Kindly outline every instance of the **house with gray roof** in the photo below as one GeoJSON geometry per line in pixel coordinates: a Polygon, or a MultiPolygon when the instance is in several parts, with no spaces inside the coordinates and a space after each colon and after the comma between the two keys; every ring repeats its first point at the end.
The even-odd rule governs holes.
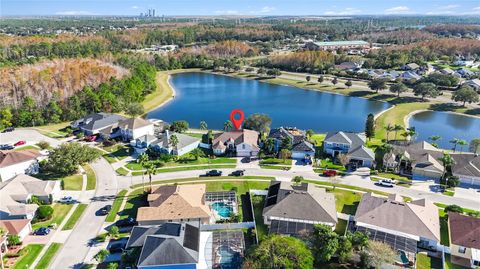
{"type": "Polygon", "coordinates": [[[480,92],[480,79],[476,78],[477,79],[466,80],[464,84],[469,86],[476,90],[476,91],[480,92]]]}
{"type": "Polygon", "coordinates": [[[315,148],[313,144],[308,141],[306,137],[306,133],[304,130],[300,130],[296,128],[286,127],[276,128],[271,130],[268,137],[274,139],[275,143],[275,151],[278,152],[283,140],[288,138],[292,142],[291,157],[293,159],[304,159],[307,157],[313,157],[315,154],[315,148]]]}
{"type": "Polygon", "coordinates": [[[179,133],[172,133],[168,130],[166,130],[162,133],[153,135],[151,134],[146,134],[135,139],[130,142],[130,144],[138,155],[144,152],[149,148],[162,153],[174,155],[181,156],[189,152],[198,147],[200,139],[183,134],[179,133]],[[176,137],[178,141],[177,145],[172,145],[172,136],[176,137]]]}
{"type": "Polygon", "coordinates": [[[118,125],[119,122],[125,120],[126,118],[122,116],[115,114],[101,112],[99,113],[93,113],[86,116],[71,123],[71,127],[74,129],[79,129],[83,131],[87,135],[91,135],[100,134],[109,136],[114,130],[118,125]]]}
{"type": "Polygon", "coordinates": [[[269,226],[270,233],[274,233],[290,235],[298,235],[307,232],[312,232],[314,224],[325,224],[334,228],[337,222],[337,215],[335,205],[335,198],[333,194],[329,193],[323,188],[318,188],[314,185],[309,183],[303,183],[300,185],[294,185],[290,182],[278,181],[272,181],[269,187],[263,211],[264,223],[269,226]]]}
{"type": "Polygon", "coordinates": [[[135,248],[141,248],[140,256],[137,262],[137,268],[141,269],[154,268],[183,268],[192,269],[197,268],[197,264],[200,259],[200,232],[199,223],[190,222],[186,223],[166,223],[156,226],[137,226],[132,229],[131,235],[126,245],[126,249],[135,248]]]}
{"type": "Polygon", "coordinates": [[[366,138],[363,134],[357,133],[345,132],[339,131],[341,132],[327,133],[327,134],[323,143],[323,149],[325,153],[335,158],[341,153],[346,155],[350,163],[354,164],[361,167],[372,167],[374,163],[375,159],[375,155],[373,151],[365,146],[366,138]]]}
{"type": "Polygon", "coordinates": [[[354,217],[355,226],[356,230],[368,234],[371,239],[384,242],[390,245],[394,250],[401,250],[414,255],[417,251],[417,247],[429,248],[436,249],[440,241],[440,225],[438,209],[433,203],[425,199],[416,200],[411,202],[404,202],[402,197],[396,194],[390,194],[388,198],[375,196],[372,192],[363,194],[354,217]]]}

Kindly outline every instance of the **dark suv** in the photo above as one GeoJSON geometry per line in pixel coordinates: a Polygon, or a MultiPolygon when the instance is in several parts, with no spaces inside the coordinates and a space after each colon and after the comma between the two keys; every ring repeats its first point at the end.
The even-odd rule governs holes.
{"type": "Polygon", "coordinates": [[[111,205],[107,205],[103,207],[97,211],[97,214],[101,216],[103,216],[107,215],[110,211],[112,207],[111,205]]]}
{"type": "Polygon", "coordinates": [[[206,175],[207,176],[220,176],[222,175],[222,171],[216,170],[211,170],[207,172],[206,175]]]}

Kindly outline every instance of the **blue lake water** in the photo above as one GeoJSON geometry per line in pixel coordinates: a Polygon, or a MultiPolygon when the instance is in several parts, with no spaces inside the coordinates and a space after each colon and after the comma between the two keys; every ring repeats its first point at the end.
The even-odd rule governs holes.
{"type": "Polygon", "coordinates": [[[194,72],[173,75],[170,82],[176,91],[176,97],[164,106],[148,113],[148,118],[157,118],[169,122],[176,120],[187,120],[191,127],[198,127],[200,121],[206,121],[209,129],[222,129],[225,121],[229,119],[231,110],[238,108],[245,112],[245,117],[254,113],[264,113],[272,117],[272,127],[287,126],[296,127],[304,129],[312,129],[317,132],[339,131],[339,130],[360,132],[364,130],[365,120],[369,113],[377,113],[390,107],[389,103],[368,100],[356,97],[352,97],[316,91],[299,89],[290,86],[274,85],[254,80],[241,79],[219,75],[194,72]]]}
{"type": "MultiPolygon", "coordinates": [[[[452,113],[431,111],[426,111],[415,114],[411,117],[409,123],[410,126],[414,126],[418,135],[416,140],[424,140],[428,141],[429,136],[438,135],[442,137],[437,143],[441,148],[450,149],[454,146],[448,142],[454,138],[466,140],[468,142],[475,138],[480,138],[480,119],[478,118],[460,115],[452,113]]],[[[462,149],[466,150],[469,146],[466,146],[462,149]]],[[[460,149],[458,145],[456,149],[460,149]]]]}

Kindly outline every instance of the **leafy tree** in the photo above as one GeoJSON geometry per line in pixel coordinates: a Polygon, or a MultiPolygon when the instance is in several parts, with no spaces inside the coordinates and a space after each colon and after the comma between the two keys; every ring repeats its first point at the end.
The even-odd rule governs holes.
{"type": "Polygon", "coordinates": [[[431,136],[428,139],[432,141],[432,145],[438,148],[438,144],[436,142],[441,139],[441,136],[435,135],[431,136]]]}
{"type": "Polygon", "coordinates": [[[317,82],[322,83],[324,81],[324,77],[323,76],[319,76],[317,80],[317,82]]]}
{"type": "Polygon", "coordinates": [[[311,242],[310,242],[313,255],[314,253],[315,263],[324,264],[328,262],[333,256],[337,251],[339,247],[338,235],[334,232],[330,226],[324,225],[314,225],[314,229],[311,237],[310,238],[311,242]]]}
{"type": "Polygon", "coordinates": [[[341,153],[337,155],[337,159],[340,164],[345,167],[348,163],[348,156],[346,155],[347,154],[341,153]]]}
{"type": "Polygon", "coordinates": [[[18,235],[10,234],[9,236],[8,234],[7,241],[9,246],[13,246],[20,245],[22,243],[21,240],[20,236],[18,235]]]}
{"type": "Polygon", "coordinates": [[[371,90],[376,92],[377,93],[380,91],[378,90],[383,90],[387,88],[386,83],[387,82],[383,79],[373,79],[368,82],[368,86],[371,90]]]}
{"type": "Polygon", "coordinates": [[[305,179],[301,176],[296,176],[291,180],[296,184],[299,184],[305,179]]]}
{"type": "Polygon", "coordinates": [[[480,138],[475,138],[470,141],[469,148],[470,151],[476,153],[480,153],[480,138]]]}
{"type": "Polygon", "coordinates": [[[351,257],[353,252],[353,246],[351,240],[346,236],[340,236],[338,240],[339,244],[338,245],[337,253],[339,258],[339,261],[343,263],[347,262],[351,257]]]}
{"type": "Polygon", "coordinates": [[[109,264],[108,262],[107,269],[117,269],[118,267],[118,263],[113,262],[110,262],[109,264]]]}
{"type": "Polygon", "coordinates": [[[285,164],[286,160],[286,159],[290,158],[291,154],[291,151],[288,149],[284,148],[280,150],[280,157],[283,161],[285,164]]]}
{"type": "Polygon", "coordinates": [[[375,122],[374,115],[370,113],[371,114],[368,114],[365,127],[365,131],[366,137],[370,139],[375,136],[375,122]]]}
{"type": "Polygon", "coordinates": [[[2,107],[4,108],[0,108],[0,129],[3,129],[12,126],[12,121],[13,115],[11,109],[7,107],[2,107]]]}
{"type": "Polygon", "coordinates": [[[265,141],[263,146],[264,148],[267,153],[268,154],[272,154],[274,152],[275,148],[275,140],[272,138],[267,138],[266,141],[265,141]]]}
{"type": "Polygon", "coordinates": [[[422,83],[420,83],[415,86],[413,91],[415,96],[421,96],[423,101],[424,99],[425,101],[425,97],[429,97],[434,98],[438,96],[439,94],[439,92],[436,87],[435,84],[428,82],[429,83],[424,82],[422,83]]]}
{"type": "Polygon", "coordinates": [[[200,130],[207,130],[208,126],[206,122],[204,121],[200,121],[199,126],[200,130]]]}
{"type": "Polygon", "coordinates": [[[452,144],[453,144],[454,147],[453,148],[454,152],[456,152],[457,145],[461,144],[463,142],[461,142],[462,140],[457,138],[454,138],[448,142],[452,144]]]}
{"type": "Polygon", "coordinates": [[[353,248],[360,250],[361,250],[368,246],[369,239],[368,235],[358,231],[357,231],[353,233],[350,233],[346,236],[350,237],[350,239],[352,243],[353,248]]]}
{"type": "Polygon", "coordinates": [[[156,167],[153,162],[150,161],[146,163],[144,167],[145,167],[145,173],[148,174],[149,178],[149,187],[150,185],[149,192],[151,193],[153,192],[152,179],[152,175],[154,175],[158,172],[157,171],[156,167]]]}
{"type": "Polygon", "coordinates": [[[40,149],[44,150],[49,148],[50,146],[51,145],[47,142],[45,141],[41,141],[36,144],[40,149]]]}
{"type": "Polygon", "coordinates": [[[331,82],[333,86],[334,84],[334,87],[337,83],[338,85],[338,78],[336,77],[334,77],[331,82]]]}
{"type": "Polygon", "coordinates": [[[459,140],[458,143],[459,146],[460,144],[460,151],[463,152],[463,147],[469,144],[468,143],[466,140],[459,140]]]}
{"type": "Polygon", "coordinates": [[[110,253],[108,250],[104,249],[100,250],[97,254],[95,254],[94,258],[97,262],[101,263],[104,262],[107,257],[110,253]]]}
{"type": "Polygon", "coordinates": [[[311,76],[307,75],[309,76],[305,76],[307,77],[305,78],[307,82],[310,82],[311,78],[311,76]]]}
{"type": "Polygon", "coordinates": [[[457,205],[453,204],[451,205],[449,205],[444,208],[444,212],[446,213],[451,212],[463,213],[463,208],[457,205]]]}
{"type": "Polygon", "coordinates": [[[181,120],[179,121],[174,121],[170,127],[171,131],[178,132],[178,133],[182,133],[186,132],[189,128],[189,125],[187,121],[181,120]]]}
{"type": "Polygon", "coordinates": [[[131,117],[134,118],[144,113],[144,109],[142,104],[135,102],[128,104],[126,108],[125,109],[125,113],[131,117]]]}
{"type": "Polygon", "coordinates": [[[296,268],[303,269],[308,269],[313,268],[313,257],[311,252],[305,244],[300,240],[293,237],[290,237],[278,235],[272,235],[265,239],[248,254],[246,262],[251,268],[260,269],[277,269],[275,268],[290,269],[296,268]]]}
{"type": "Polygon", "coordinates": [[[108,231],[108,235],[113,238],[116,238],[119,234],[119,228],[117,226],[113,225],[113,227],[112,225],[108,231]]]}
{"type": "Polygon", "coordinates": [[[292,148],[292,143],[293,143],[291,138],[288,136],[287,136],[283,138],[281,142],[280,148],[283,149],[291,150],[292,148]]]}
{"type": "Polygon", "coordinates": [[[254,130],[260,133],[266,133],[270,130],[270,126],[272,121],[270,117],[268,116],[269,115],[256,113],[257,114],[253,114],[246,118],[246,119],[243,125],[245,129],[249,129],[254,130]]]}
{"type": "Polygon", "coordinates": [[[345,86],[348,88],[350,88],[353,84],[351,79],[350,79],[345,82],[345,86]]]}
{"type": "Polygon", "coordinates": [[[445,152],[444,152],[442,157],[439,159],[442,163],[443,167],[443,176],[445,176],[446,175],[448,170],[451,169],[452,165],[456,162],[454,160],[449,153],[445,152]]]}
{"type": "Polygon", "coordinates": [[[233,127],[233,125],[231,121],[229,120],[228,120],[224,122],[224,131],[230,131],[233,127]]]}
{"type": "Polygon", "coordinates": [[[204,157],[205,155],[203,151],[199,148],[197,148],[193,149],[190,153],[193,157],[194,155],[195,160],[198,160],[199,157],[204,157]]]}
{"type": "Polygon", "coordinates": [[[61,120],[61,116],[62,118],[63,111],[57,102],[57,101],[55,96],[47,105],[44,110],[44,116],[47,122],[55,123],[59,123],[61,120]]]}
{"type": "Polygon", "coordinates": [[[381,268],[382,263],[383,264],[392,264],[395,260],[396,256],[396,252],[387,244],[377,241],[373,241],[373,240],[368,243],[367,251],[370,257],[370,261],[371,261],[370,265],[375,268],[381,268]]]}
{"type": "Polygon", "coordinates": [[[95,160],[100,157],[100,153],[95,149],[88,146],[77,143],[64,143],[59,146],[51,151],[48,160],[46,167],[48,170],[60,175],[69,175],[77,172],[78,166],[95,160]]]}
{"type": "Polygon", "coordinates": [[[178,137],[174,134],[172,134],[171,136],[170,134],[169,141],[169,145],[173,147],[172,148],[176,149],[177,145],[178,145],[179,141],[178,137]]]}
{"type": "Polygon", "coordinates": [[[389,136],[390,132],[394,131],[395,130],[394,127],[394,125],[393,127],[390,123],[388,124],[383,128],[386,130],[386,134],[387,142],[389,141],[389,136]]]}
{"type": "Polygon", "coordinates": [[[456,101],[457,102],[463,102],[463,107],[468,102],[469,104],[479,102],[480,98],[479,99],[479,94],[471,87],[467,85],[464,85],[459,89],[455,91],[452,95],[452,100],[456,101]]]}
{"type": "Polygon", "coordinates": [[[312,129],[308,129],[306,132],[306,135],[309,140],[315,133],[312,129]]]}
{"type": "Polygon", "coordinates": [[[397,136],[398,132],[399,131],[403,130],[403,127],[401,125],[397,124],[395,124],[393,128],[393,129],[395,132],[395,140],[397,140],[397,136]]]}
{"type": "Polygon", "coordinates": [[[402,82],[398,82],[393,84],[389,87],[390,92],[398,94],[397,95],[397,97],[400,97],[400,94],[408,91],[408,87],[406,86],[402,82]]]}
{"type": "Polygon", "coordinates": [[[54,210],[53,207],[52,207],[48,205],[40,205],[37,210],[36,215],[37,218],[41,220],[47,220],[51,218],[53,214],[54,210]]]}
{"type": "Polygon", "coordinates": [[[460,183],[459,177],[455,176],[449,176],[447,179],[446,183],[447,187],[452,188],[457,187],[460,183]]]}
{"type": "Polygon", "coordinates": [[[281,71],[279,69],[275,68],[274,69],[270,69],[265,73],[269,76],[276,77],[281,75],[281,71]]]}

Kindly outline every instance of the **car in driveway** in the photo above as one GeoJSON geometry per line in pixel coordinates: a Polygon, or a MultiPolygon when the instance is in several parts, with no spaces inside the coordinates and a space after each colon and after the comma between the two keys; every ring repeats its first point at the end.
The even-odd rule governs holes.
{"type": "Polygon", "coordinates": [[[236,170],[231,173],[230,172],[230,176],[243,176],[245,171],[246,170],[236,170]]]}
{"type": "Polygon", "coordinates": [[[382,179],[378,181],[378,185],[386,187],[393,187],[395,185],[395,181],[390,179],[382,179]]]}
{"type": "Polygon", "coordinates": [[[87,136],[83,139],[87,142],[95,142],[97,138],[97,137],[96,135],[90,135],[92,136],[87,136]]]}
{"type": "Polygon", "coordinates": [[[336,170],[326,169],[328,170],[324,170],[322,174],[324,176],[329,177],[333,177],[337,175],[337,171],[336,170]]]}
{"type": "Polygon", "coordinates": [[[14,144],[15,147],[19,146],[27,144],[26,143],[26,141],[25,140],[21,140],[17,142],[14,144]]]}
{"type": "Polygon", "coordinates": [[[111,205],[107,205],[103,207],[98,210],[97,213],[98,215],[103,216],[107,215],[111,210],[112,206],[111,205]]]}
{"type": "Polygon", "coordinates": [[[122,253],[126,246],[126,241],[122,240],[124,241],[117,242],[113,242],[109,245],[107,249],[108,249],[110,253],[122,253]]]}
{"type": "Polygon", "coordinates": [[[15,130],[15,128],[13,127],[9,127],[5,128],[2,132],[3,133],[11,132],[15,130]]]}
{"type": "Polygon", "coordinates": [[[222,171],[218,170],[211,170],[207,172],[206,175],[207,176],[220,176],[222,175],[222,171]]]}
{"type": "Polygon", "coordinates": [[[0,145],[0,150],[10,150],[14,149],[14,146],[7,144],[2,144],[4,145],[0,145]]]}
{"type": "Polygon", "coordinates": [[[67,204],[71,204],[75,203],[75,200],[70,196],[65,196],[59,199],[59,203],[67,204]]]}
{"type": "Polygon", "coordinates": [[[118,227],[128,227],[137,225],[137,223],[135,219],[131,217],[128,217],[128,218],[117,220],[114,225],[118,227]]]}
{"type": "Polygon", "coordinates": [[[39,235],[43,236],[44,235],[48,235],[50,233],[50,229],[45,227],[40,227],[42,228],[39,228],[32,233],[35,235],[39,235]]]}

